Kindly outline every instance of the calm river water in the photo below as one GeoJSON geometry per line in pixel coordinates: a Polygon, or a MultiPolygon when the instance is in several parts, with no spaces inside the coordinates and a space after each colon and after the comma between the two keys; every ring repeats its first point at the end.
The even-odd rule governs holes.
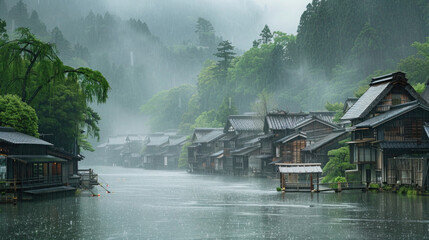
{"type": "Polygon", "coordinates": [[[97,186],[100,197],[91,197],[85,192],[79,196],[53,199],[48,201],[22,202],[15,206],[8,204],[0,205],[0,239],[420,239],[429,238],[429,197],[410,197],[389,193],[363,193],[359,191],[352,192],[311,194],[307,193],[279,193],[274,190],[278,185],[278,180],[200,175],[194,175],[183,172],[154,171],[116,167],[93,167],[99,174],[101,183],[109,184],[110,195],[97,186]]]}

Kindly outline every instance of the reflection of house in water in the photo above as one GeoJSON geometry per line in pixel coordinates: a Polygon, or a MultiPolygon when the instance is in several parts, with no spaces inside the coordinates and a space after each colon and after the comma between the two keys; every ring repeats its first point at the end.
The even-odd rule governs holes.
{"type": "Polygon", "coordinates": [[[428,186],[428,165],[429,141],[425,123],[429,122],[429,108],[426,101],[420,97],[408,83],[404,73],[398,72],[372,79],[369,88],[347,112],[342,119],[351,121],[350,160],[358,165],[358,171],[363,183],[376,182],[386,184],[397,184],[419,186],[428,186]]]}
{"type": "Polygon", "coordinates": [[[76,155],[54,148],[52,144],[37,138],[22,133],[16,132],[13,128],[0,127],[0,192],[13,192],[17,193],[22,197],[23,194],[38,194],[52,192],[74,191],[79,183],[79,176],[77,175],[78,167],[78,161],[82,159],[81,155],[76,155]]]}

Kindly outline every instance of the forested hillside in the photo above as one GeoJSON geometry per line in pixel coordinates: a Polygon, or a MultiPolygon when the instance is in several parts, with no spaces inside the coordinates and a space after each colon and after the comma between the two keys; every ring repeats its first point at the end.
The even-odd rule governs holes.
{"type": "MultiPolygon", "coordinates": [[[[56,2],[49,8],[44,1],[43,18],[21,1],[0,1],[0,18],[5,19],[9,32],[20,26],[26,26],[41,39],[55,43],[62,61],[71,66],[88,66],[99,70],[109,81],[112,89],[107,106],[95,106],[102,117],[101,128],[106,129],[106,134],[117,133],[127,128],[156,131],[168,128],[179,128],[183,132],[190,132],[193,126],[219,126],[227,114],[256,111],[261,114],[274,109],[290,111],[304,111],[323,110],[326,103],[341,102],[365,88],[370,76],[400,70],[406,72],[411,84],[423,83],[427,80],[429,23],[429,2],[421,0],[386,0],[374,1],[314,0],[302,14],[296,34],[280,32],[267,26],[258,28],[260,32],[247,40],[252,47],[244,51],[238,49],[234,40],[219,34],[225,29],[216,29],[210,20],[205,16],[190,18],[182,15],[183,22],[178,23],[178,28],[159,36],[152,33],[161,31],[153,13],[142,14],[142,18],[123,19],[100,8],[97,0],[88,4],[89,11],[78,10],[79,0],[71,1],[68,6],[73,9],[67,11],[62,9],[64,17],[57,26],[53,23],[46,24],[39,19],[52,19],[49,15],[53,8],[61,8],[56,2]],[[121,119],[135,119],[135,125],[122,126],[121,119]],[[167,37],[175,34],[182,40],[187,36],[189,41],[177,42],[167,37]],[[150,123],[151,130],[142,123],[150,123]],[[188,24],[185,31],[183,27],[184,21],[188,24]]],[[[41,8],[33,0],[28,5],[41,8]]],[[[174,14],[174,19],[181,20],[179,12],[174,14]]]]}

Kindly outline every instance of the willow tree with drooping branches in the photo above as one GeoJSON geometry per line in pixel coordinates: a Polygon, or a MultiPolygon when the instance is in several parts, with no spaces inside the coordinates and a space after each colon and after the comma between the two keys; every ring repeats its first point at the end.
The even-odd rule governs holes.
{"type": "MultiPolygon", "coordinates": [[[[93,103],[105,103],[110,89],[109,83],[100,72],[84,67],[75,68],[65,65],[58,56],[58,52],[54,44],[45,42],[38,39],[26,28],[18,28],[10,39],[5,29],[6,23],[0,20],[0,95],[13,94],[19,96],[21,100],[36,109],[39,119],[39,132],[54,136],[50,139],[54,144],[67,150],[75,149],[76,138],[85,141],[88,136],[99,138],[98,122],[100,117],[88,104],[93,103]],[[80,136],[85,132],[86,137],[80,136]]],[[[88,146],[87,142],[82,142],[81,146],[88,146]]]]}

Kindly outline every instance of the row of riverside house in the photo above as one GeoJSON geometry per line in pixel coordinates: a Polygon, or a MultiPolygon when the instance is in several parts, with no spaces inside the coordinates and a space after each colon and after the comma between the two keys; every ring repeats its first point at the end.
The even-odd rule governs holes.
{"type": "Polygon", "coordinates": [[[289,163],[320,162],[324,165],[328,160],[327,151],[338,148],[338,142],[346,138],[348,134],[344,129],[333,123],[334,112],[289,113],[285,112],[272,112],[263,117],[250,114],[229,116],[224,128],[196,128],[191,139],[192,145],[188,147],[188,160],[190,171],[194,172],[259,176],[275,176],[277,171],[275,163],[285,162],[289,163]]]}
{"type": "Polygon", "coordinates": [[[140,167],[148,169],[177,169],[181,150],[186,141],[186,136],[177,135],[175,132],[162,132],[145,135],[131,134],[126,135],[112,136],[108,138],[106,142],[97,146],[97,153],[95,161],[101,164],[128,167],[140,167]]]}
{"type": "Polygon", "coordinates": [[[397,72],[371,79],[368,90],[359,98],[348,98],[344,105],[344,115],[341,119],[341,126],[333,123],[334,112],[293,113],[281,112],[270,113],[263,117],[252,115],[229,116],[224,128],[196,128],[191,139],[192,145],[188,147],[188,164],[191,172],[212,173],[240,175],[275,176],[278,170],[274,167],[276,163],[320,163],[322,167],[328,162],[328,150],[340,148],[339,141],[349,138],[350,162],[356,164],[358,168],[349,171],[358,175],[363,184],[373,183],[395,185],[405,185],[423,188],[429,188],[428,174],[429,170],[429,88],[419,95],[408,82],[403,72],[397,72]]]}

